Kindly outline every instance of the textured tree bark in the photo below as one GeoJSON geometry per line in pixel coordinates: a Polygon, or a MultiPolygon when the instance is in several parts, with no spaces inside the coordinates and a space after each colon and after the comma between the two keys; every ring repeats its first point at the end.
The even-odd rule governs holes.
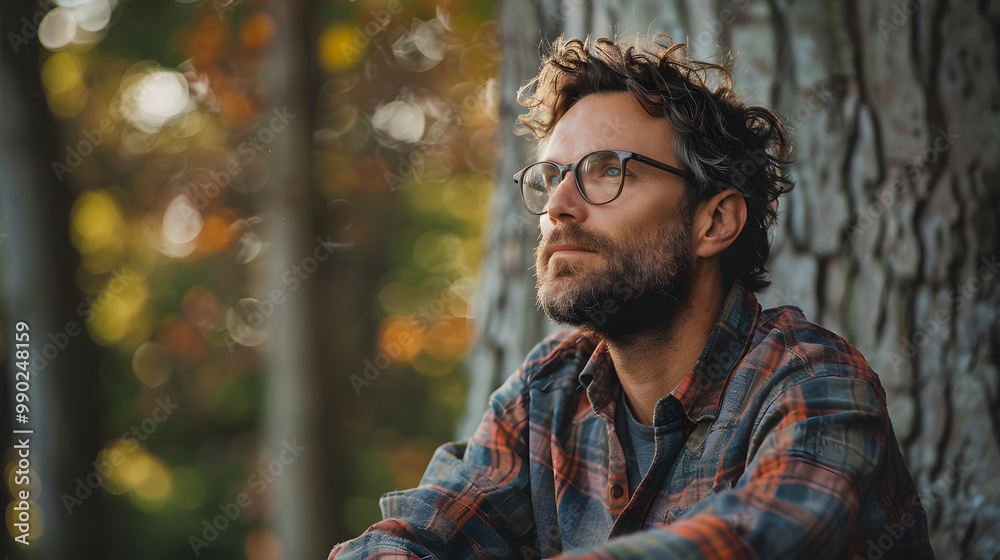
{"type": "MultiPolygon", "coordinates": [[[[786,115],[799,160],[788,169],[798,186],[781,201],[780,225],[775,229],[770,265],[773,287],[758,295],[763,306],[796,305],[810,318],[855,343],[882,378],[895,430],[930,520],[933,546],[939,558],[994,558],[1000,547],[1000,489],[991,476],[1000,455],[1000,357],[998,231],[992,216],[1000,214],[1000,180],[996,160],[1000,147],[1000,3],[933,0],[809,2],[748,0],[636,2],[569,0],[560,4],[506,0],[500,9],[505,58],[501,83],[501,121],[510,124],[521,111],[513,93],[538,70],[539,41],[549,41],[561,33],[574,37],[663,32],[689,44],[697,59],[731,51],[735,87],[753,104],[768,104],[786,115]]],[[[526,216],[508,179],[527,160],[528,142],[509,133],[505,139],[478,295],[480,320],[477,344],[469,360],[471,380],[468,410],[458,436],[469,436],[483,410],[489,392],[517,367],[528,348],[553,329],[533,307],[532,268],[537,225],[526,216]]]]}

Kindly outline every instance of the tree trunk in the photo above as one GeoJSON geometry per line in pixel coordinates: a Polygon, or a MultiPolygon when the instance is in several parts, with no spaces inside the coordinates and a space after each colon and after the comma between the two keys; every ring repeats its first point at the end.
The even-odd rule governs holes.
{"type": "MultiPolygon", "coordinates": [[[[329,320],[320,309],[321,287],[330,284],[319,278],[326,270],[310,268],[318,262],[313,256],[320,243],[316,209],[319,200],[312,158],[312,142],[320,75],[315,58],[318,16],[316,3],[309,0],[266,0],[266,7],[275,24],[274,38],[260,78],[271,108],[289,118],[288,126],[268,145],[269,178],[262,193],[260,210],[265,217],[269,247],[267,269],[255,291],[273,307],[263,306],[271,349],[267,354],[267,377],[262,451],[263,469],[280,462],[270,473],[280,472],[267,487],[272,501],[269,523],[281,544],[281,558],[324,558],[338,537],[329,534],[330,528],[341,526],[336,514],[327,504],[337,503],[342,495],[343,460],[337,456],[343,440],[336,430],[330,430],[329,408],[318,397],[329,394],[327,372],[318,367],[320,350],[330,342],[321,339],[329,320]],[[311,273],[302,279],[303,267],[311,273]]],[[[265,110],[263,122],[269,122],[271,110],[265,110]]]]}
{"type": "Polygon", "coordinates": [[[12,557],[47,559],[74,557],[119,556],[123,549],[100,521],[110,516],[100,490],[89,489],[81,504],[67,506],[63,496],[78,498],[77,483],[95,472],[94,464],[102,444],[97,437],[101,401],[96,352],[81,315],[73,314],[87,300],[74,283],[80,256],[70,244],[69,213],[74,193],[56,180],[51,168],[57,152],[57,137],[40,83],[38,40],[9,41],[7,26],[14,35],[24,34],[21,21],[37,20],[37,4],[25,2],[3,4],[1,21],[5,23],[4,43],[0,49],[0,99],[3,105],[0,129],[0,283],[2,287],[2,357],[6,370],[0,394],[5,412],[2,423],[12,468],[18,464],[12,447],[22,438],[27,438],[32,483],[29,488],[16,483],[12,472],[9,481],[12,491],[30,491],[30,548],[24,549],[13,542],[14,527],[6,537],[12,557]],[[16,363],[15,346],[16,323],[23,321],[29,326],[28,409],[26,424],[15,423],[14,399],[16,363]],[[31,434],[13,434],[11,430],[31,430],[31,434]]]}
{"type": "MultiPolygon", "coordinates": [[[[1000,214],[1000,182],[995,157],[1000,147],[1000,41],[1000,4],[987,2],[899,1],[810,3],[787,0],[739,0],[642,2],[600,1],[540,5],[522,0],[501,3],[505,58],[501,83],[501,121],[509,123],[521,112],[513,92],[537,72],[540,41],[550,41],[562,32],[571,37],[660,32],[689,43],[694,57],[702,59],[733,50],[732,69],[736,88],[753,104],[771,105],[786,116],[800,160],[788,169],[798,186],[783,199],[770,262],[772,288],[758,295],[763,306],[796,305],[812,320],[847,338],[862,351],[885,385],[894,428],[930,519],[933,545],[939,558],[993,558],[1000,545],[1000,487],[992,483],[990,466],[1000,460],[1000,330],[997,273],[998,231],[991,217],[1000,214]]],[[[532,268],[537,228],[526,216],[508,178],[527,161],[527,141],[506,134],[481,277],[478,342],[468,362],[471,375],[469,410],[458,435],[468,436],[483,411],[488,393],[516,368],[529,348],[550,330],[533,306],[532,268]]]]}

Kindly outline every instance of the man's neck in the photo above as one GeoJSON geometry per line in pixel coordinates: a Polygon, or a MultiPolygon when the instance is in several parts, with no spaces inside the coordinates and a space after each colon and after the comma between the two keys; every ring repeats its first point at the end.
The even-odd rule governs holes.
{"type": "Polygon", "coordinates": [[[607,348],[614,364],[628,404],[636,418],[644,425],[653,425],[654,406],[660,399],[673,391],[693,367],[704,348],[723,305],[726,295],[717,276],[711,281],[693,281],[685,299],[678,307],[667,325],[662,325],[631,337],[627,342],[606,341],[607,348]]]}

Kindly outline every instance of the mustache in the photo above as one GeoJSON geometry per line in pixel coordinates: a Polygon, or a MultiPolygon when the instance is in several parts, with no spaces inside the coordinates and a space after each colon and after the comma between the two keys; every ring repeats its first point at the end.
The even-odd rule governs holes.
{"type": "Polygon", "coordinates": [[[538,253],[544,253],[550,247],[554,245],[572,245],[585,250],[596,251],[607,251],[613,247],[612,243],[606,236],[588,231],[576,224],[570,224],[553,230],[547,235],[539,234],[538,253]]]}

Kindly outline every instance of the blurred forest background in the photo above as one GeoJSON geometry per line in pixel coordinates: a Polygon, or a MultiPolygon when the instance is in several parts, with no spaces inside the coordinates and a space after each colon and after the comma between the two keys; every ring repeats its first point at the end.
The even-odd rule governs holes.
{"type": "MultiPolygon", "coordinates": [[[[662,32],[689,42],[695,56],[728,63],[747,102],[770,104],[786,116],[801,161],[789,170],[799,186],[784,200],[772,258],[774,287],[760,296],[764,305],[793,305],[858,345],[882,378],[898,437],[927,509],[939,558],[997,558],[1000,547],[1000,489],[991,466],[1000,460],[1000,290],[997,286],[1000,126],[1000,3],[933,0],[796,2],[785,0],[499,2],[258,0],[5,0],[0,13],[0,281],[3,289],[0,355],[5,371],[3,428],[14,430],[14,324],[30,324],[33,532],[30,551],[5,538],[9,555],[30,558],[322,558],[335,543],[356,536],[379,517],[377,499],[388,490],[415,486],[437,444],[470,435],[490,393],[552,326],[535,309],[531,267],[538,222],[523,212],[509,178],[527,159],[529,143],[513,134],[517,88],[537,71],[541,43],[560,35],[662,32]]],[[[11,499],[17,457],[9,444],[4,459],[5,493],[11,499]]],[[[15,534],[13,503],[6,508],[7,532],[15,534]]]]}

